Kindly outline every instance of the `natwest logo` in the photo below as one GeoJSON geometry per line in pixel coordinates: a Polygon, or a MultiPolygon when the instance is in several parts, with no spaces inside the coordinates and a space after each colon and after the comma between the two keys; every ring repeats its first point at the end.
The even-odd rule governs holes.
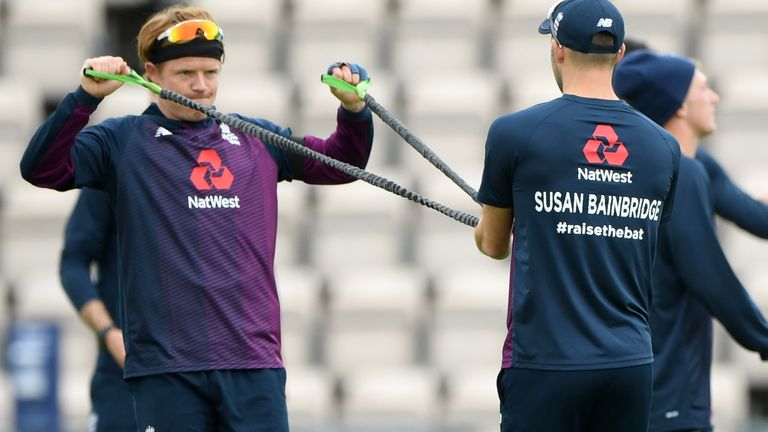
{"type": "Polygon", "coordinates": [[[613,128],[608,125],[597,125],[593,133],[593,138],[588,140],[583,150],[584,155],[589,163],[596,164],[606,163],[612,166],[622,166],[628,156],[628,151],[622,142],[618,141],[618,136],[613,128]]]}
{"type": "Polygon", "coordinates": [[[190,178],[195,187],[199,190],[212,190],[210,189],[225,190],[230,189],[234,179],[233,175],[229,169],[223,165],[219,155],[214,149],[205,149],[200,152],[197,160],[198,166],[193,168],[190,178]]]}

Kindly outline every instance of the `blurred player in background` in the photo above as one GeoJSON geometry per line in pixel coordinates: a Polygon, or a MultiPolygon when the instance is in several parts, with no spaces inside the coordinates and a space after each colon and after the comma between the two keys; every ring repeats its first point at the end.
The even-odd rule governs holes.
{"type": "Polygon", "coordinates": [[[122,322],[119,304],[118,265],[117,239],[114,217],[105,193],[95,189],[85,188],[80,193],[74,209],[67,222],[63,249],[60,264],[60,277],[62,285],[83,321],[97,336],[99,347],[95,370],[91,382],[91,395],[92,409],[90,421],[90,432],[136,432],[136,426],[132,400],[122,370],[125,360],[125,351],[122,330],[117,323],[122,322]],[[91,268],[94,263],[97,269],[95,281],[91,276],[91,268]]]}
{"type": "Polygon", "coordinates": [[[725,170],[718,162],[713,155],[702,147],[697,147],[695,158],[704,166],[709,179],[715,213],[723,218],[732,222],[747,232],[764,239],[768,239],[768,195],[764,195],[761,201],[755,198],[743,190],[733,182],[725,170]]]}
{"type": "MultiPolygon", "coordinates": [[[[747,193],[732,181],[728,174],[711,153],[701,146],[697,146],[695,158],[705,167],[709,178],[715,212],[721,217],[732,222],[744,230],[761,238],[768,239],[768,194],[764,194],[761,199],[757,199],[747,193]]],[[[626,55],[638,50],[652,50],[643,40],[626,38],[625,42],[626,48],[626,55]]]]}
{"type": "Polygon", "coordinates": [[[499,260],[510,253],[510,235],[514,233],[509,294],[508,335],[503,346],[503,361],[498,383],[502,417],[501,431],[628,431],[647,431],[652,389],[652,347],[648,313],[651,299],[651,276],[659,226],[670,214],[681,152],[673,136],[618,99],[611,86],[613,68],[623,55],[624,24],[620,12],[608,0],[567,0],[555,4],[538,31],[551,35],[551,54],[554,75],[563,97],[495,120],[488,133],[484,171],[479,196],[484,208],[474,236],[481,252],[499,260]]]}
{"type": "MultiPolygon", "coordinates": [[[[34,135],[21,161],[21,175],[33,185],[60,190],[90,186],[105,191],[113,208],[119,240],[120,286],[126,319],[122,322],[126,353],[124,373],[134,400],[138,431],[288,431],[285,391],[286,375],[281,355],[279,303],[275,284],[274,261],[277,225],[277,182],[295,180],[318,184],[341,184],[353,179],[319,162],[284,152],[172,101],[160,99],[139,115],[109,119],[91,127],[85,127],[100,101],[123,85],[117,80],[96,80],[81,73],[80,87],[68,94],[34,135]]],[[[205,105],[214,105],[224,55],[223,32],[205,9],[177,4],[155,14],[146,21],[138,35],[138,49],[148,80],[205,105]]],[[[372,147],[373,125],[370,112],[355,93],[330,89],[339,102],[336,131],[326,139],[310,136],[295,138],[311,149],[364,168],[372,147]]],[[[104,73],[129,75],[127,62],[115,56],[86,59],[83,66],[104,73]]],[[[368,78],[365,70],[357,65],[336,63],[327,71],[353,85],[368,78]]],[[[248,120],[288,138],[292,131],[262,119],[248,120]]]]}
{"type": "Polygon", "coordinates": [[[712,357],[712,317],[718,319],[739,344],[768,358],[768,324],[732,270],[718,241],[714,221],[715,213],[712,184],[705,168],[696,157],[700,139],[716,131],[715,109],[720,97],[709,86],[706,75],[690,60],[681,56],[662,55],[643,50],[630,53],[617,67],[614,76],[614,84],[617,94],[674,135],[680,144],[682,153],[675,206],[669,221],[660,232],[658,256],[654,270],[654,284],[651,324],[655,362],[654,367],[654,386],[650,431],[711,431],[710,372],[712,357]]]}
{"type": "Polygon", "coordinates": [[[650,49],[647,43],[639,39],[628,37],[626,37],[624,42],[625,46],[625,56],[635,51],[640,50],[645,50],[650,49]]]}

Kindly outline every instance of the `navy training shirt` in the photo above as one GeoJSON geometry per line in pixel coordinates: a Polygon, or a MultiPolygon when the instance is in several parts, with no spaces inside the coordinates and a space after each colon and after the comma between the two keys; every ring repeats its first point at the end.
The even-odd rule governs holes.
{"type": "Polygon", "coordinates": [[[567,370],[614,368],[646,364],[653,361],[648,314],[651,297],[651,275],[659,224],[669,215],[680,158],[679,146],[671,135],[622,101],[602,100],[565,95],[558,99],[501,117],[492,124],[487,137],[485,164],[479,198],[483,204],[513,209],[514,219],[508,318],[508,334],[503,347],[503,367],[567,370]]]}
{"type": "MultiPolygon", "coordinates": [[[[80,194],[66,224],[64,243],[60,258],[60,280],[65,291],[76,310],[80,311],[84,304],[92,300],[101,300],[114,322],[121,328],[122,317],[119,299],[117,237],[113,213],[106,194],[99,190],[84,187],[80,194]],[[91,266],[94,262],[97,266],[96,281],[91,278],[91,266]]],[[[122,374],[122,370],[104,345],[100,343],[96,367],[96,372],[122,374]]]]}
{"type": "MultiPolygon", "coordinates": [[[[278,181],[297,179],[316,184],[341,184],[353,179],[315,160],[291,156],[252,137],[209,118],[195,123],[167,119],[153,103],[142,115],[116,118],[83,129],[100,101],[79,88],[66,96],[33,137],[20,163],[22,176],[36,186],[64,190],[75,187],[97,187],[107,192],[114,209],[119,241],[120,281],[126,312],[124,327],[126,350],[125,378],[182,371],[273,368],[283,367],[280,351],[280,311],[273,270],[276,238],[278,181]]],[[[369,109],[355,114],[339,108],[336,131],[326,139],[306,135],[303,143],[312,149],[360,167],[366,166],[372,145],[373,127],[369,109]]],[[[271,131],[289,137],[291,131],[261,119],[248,119],[271,131]]]]}
{"type": "Polygon", "coordinates": [[[687,429],[707,429],[710,425],[711,412],[710,393],[710,370],[712,358],[712,317],[718,319],[729,333],[743,347],[761,354],[762,359],[768,358],[768,324],[731,268],[717,238],[710,179],[701,163],[688,157],[682,157],[674,207],[669,222],[660,230],[657,260],[654,269],[654,295],[650,316],[655,360],[652,408],[650,423],[650,431],[666,431],[687,429]]]}

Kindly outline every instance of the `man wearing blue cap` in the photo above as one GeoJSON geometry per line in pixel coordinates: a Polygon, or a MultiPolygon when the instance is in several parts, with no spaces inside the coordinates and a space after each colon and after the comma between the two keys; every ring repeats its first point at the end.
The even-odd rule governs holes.
{"type": "Polygon", "coordinates": [[[615,95],[611,83],[613,69],[623,56],[624,23],[620,12],[607,0],[565,0],[554,5],[538,31],[551,35],[551,57],[555,79],[564,96],[497,119],[491,126],[487,137],[485,165],[479,196],[484,211],[474,234],[481,252],[499,260],[510,254],[510,235],[514,233],[509,293],[508,334],[503,346],[502,369],[497,380],[500,399],[502,431],[533,431],[646,432],[651,404],[653,356],[649,320],[652,274],[659,225],[669,217],[681,152],[673,136],[622,101],[615,95]]]}
{"type": "Polygon", "coordinates": [[[696,158],[699,139],[716,131],[715,110],[719,97],[709,86],[705,75],[687,58],[640,51],[627,56],[616,68],[614,84],[617,94],[674,135],[679,142],[682,151],[675,209],[660,234],[658,256],[654,269],[654,293],[651,315],[654,357],[654,388],[650,426],[651,431],[711,431],[710,370],[712,351],[712,317],[716,317],[739,344],[768,358],[768,323],[755,305],[729,265],[716,236],[710,179],[703,165],[696,158]]]}

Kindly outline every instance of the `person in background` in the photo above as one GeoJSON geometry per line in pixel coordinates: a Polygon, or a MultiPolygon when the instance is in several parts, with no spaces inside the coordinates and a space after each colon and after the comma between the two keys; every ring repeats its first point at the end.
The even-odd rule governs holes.
{"type": "MultiPolygon", "coordinates": [[[[735,224],[742,229],[760,238],[768,239],[768,194],[764,194],[760,199],[756,198],[746,192],[736,184],[732,180],[726,171],[712,154],[703,147],[699,145],[696,150],[695,158],[704,166],[709,178],[715,212],[719,216],[735,224]]],[[[653,50],[650,46],[642,40],[628,37],[625,41],[626,49],[626,56],[637,50],[653,50]]]]}
{"type": "Polygon", "coordinates": [[[628,37],[626,37],[624,41],[625,47],[625,56],[632,52],[639,50],[643,50],[650,49],[647,43],[639,39],[628,37]]]}
{"type": "Polygon", "coordinates": [[[768,194],[761,199],[757,199],[746,192],[733,182],[725,170],[710,152],[699,145],[695,157],[704,167],[709,178],[714,209],[717,215],[735,224],[742,229],[760,238],[768,239],[768,194]]]}
{"type": "Polygon", "coordinates": [[[86,188],[81,191],[66,226],[63,248],[60,259],[60,281],[66,293],[85,324],[97,335],[98,355],[91,383],[90,391],[92,407],[88,430],[94,432],[136,432],[136,425],[132,399],[128,387],[123,378],[123,367],[125,359],[125,351],[120,322],[117,239],[114,217],[106,195],[102,191],[86,188]],[[96,265],[96,279],[92,279],[91,271],[92,265],[96,265]]]}
{"type": "Polygon", "coordinates": [[[712,358],[712,317],[716,318],[740,345],[759,354],[763,360],[768,359],[768,323],[730,266],[717,238],[712,183],[706,170],[696,157],[700,140],[716,131],[715,109],[719,100],[717,93],[710,88],[706,75],[688,58],[641,50],[629,54],[616,68],[613,79],[613,86],[619,96],[674,135],[680,145],[682,153],[675,206],[669,221],[661,230],[657,258],[654,268],[654,288],[650,320],[655,361],[653,372],[653,395],[650,431],[711,431],[710,371],[712,358]]]}

